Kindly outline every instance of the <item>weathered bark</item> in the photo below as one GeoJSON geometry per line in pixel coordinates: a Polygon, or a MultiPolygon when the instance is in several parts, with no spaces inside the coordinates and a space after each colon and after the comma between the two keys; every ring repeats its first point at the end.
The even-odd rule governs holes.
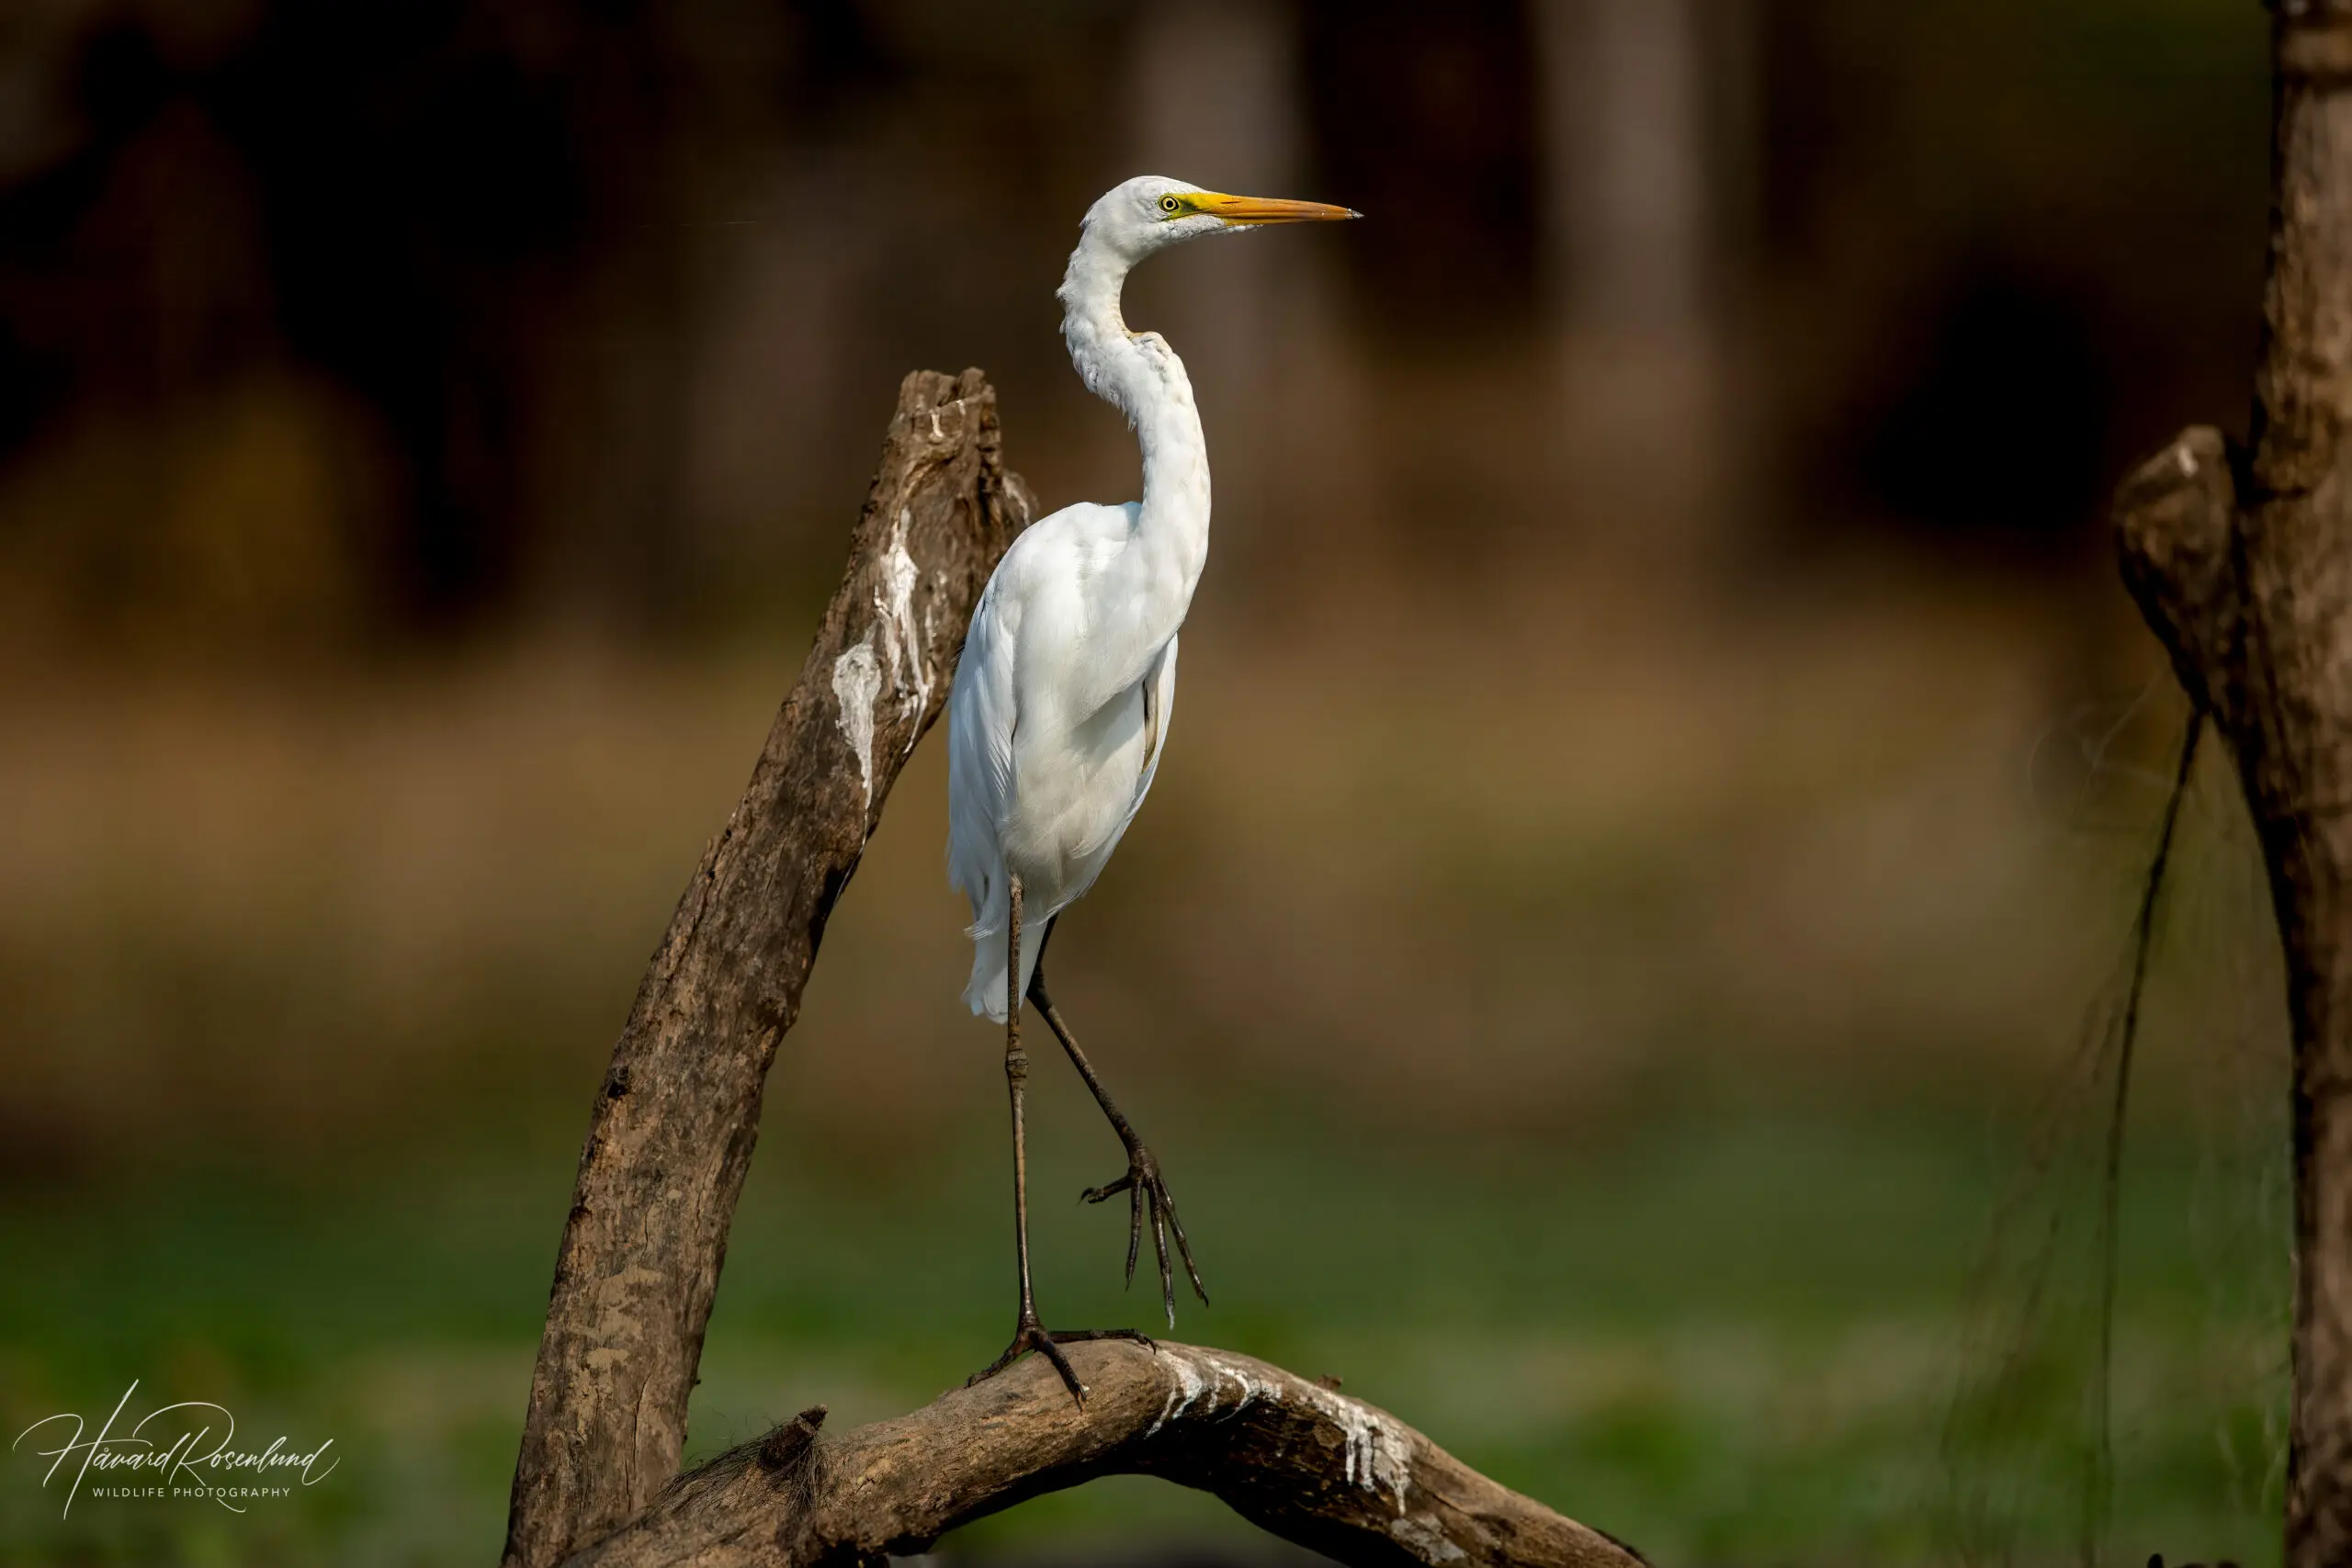
{"type": "Polygon", "coordinates": [[[1147,1473],[1215,1494],[1261,1527],[1348,1564],[1446,1564],[1457,1568],[1636,1568],[1642,1560],[1627,1548],[1478,1474],[1385,1412],[1244,1356],[1164,1342],[1153,1348],[1108,1341],[1068,1348],[1091,1393],[1081,1414],[1049,1367],[1034,1356],[979,1386],[954,1391],[917,1413],[823,1438],[820,1408],[679,1480],[642,1518],[573,1560],[574,1568],[789,1568],[804,1564],[867,1562],[922,1552],[946,1530],[1035,1495],[1112,1473],[1147,1473]]]}
{"type": "Polygon", "coordinates": [[[2352,1560],[2352,450],[2344,440],[2352,409],[2352,0],[2276,0],[2273,202],[2262,355],[2255,389],[2250,450],[2234,452],[2211,429],[2191,430],[2132,477],[2118,500],[2117,523],[2125,578],[2192,698],[2208,709],[2233,748],[2265,855],[2285,958],[2294,1057],[2291,1108],[2297,1263],[2286,1547],[2289,1568],[2336,1568],[2352,1560]]]}
{"type": "Polygon", "coordinates": [[[843,578],[732,817],[707,850],[645,977],[597,1098],[562,1241],[514,1483],[505,1560],[515,1568],[546,1568],[633,1517],[676,1475],[691,1393],[731,1219],[756,1137],[763,1079],[781,1037],[792,1025],[829,913],[855,868],[902,762],[943,707],[971,612],[991,570],[1032,510],[1024,487],[1001,467],[994,393],[977,370],[956,378],[922,371],[906,378],[843,578]]]}

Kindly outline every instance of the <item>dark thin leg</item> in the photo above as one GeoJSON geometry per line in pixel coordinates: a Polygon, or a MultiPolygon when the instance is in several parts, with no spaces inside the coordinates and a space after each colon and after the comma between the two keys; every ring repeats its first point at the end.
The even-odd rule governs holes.
{"type": "Polygon", "coordinates": [[[967,1387],[997,1373],[1030,1349],[1041,1353],[1054,1367],[1082,1411],[1087,1392],[1057,1344],[1109,1338],[1124,1338],[1150,1343],[1145,1337],[1132,1330],[1046,1331],[1034,1305],[1027,1229],[1024,1105],[1028,1061],[1020,1043],[1022,1003],[1018,964],[1023,894],[1019,878],[1010,879],[1008,1007],[1005,1066],[1012,1110],[1019,1301],[1014,1337],[1003,1354],[989,1367],[967,1381],[967,1387]]]}
{"type": "Polygon", "coordinates": [[[1165,1311],[1170,1329],[1175,1325],[1175,1305],[1168,1233],[1171,1229],[1191,1285],[1204,1306],[1210,1303],[1175,1207],[1154,1155],[1145,1145],[1110,1096],[1053,1002],[1046,986],[1042,957],[1054,928],[1049,923],[1041,945],[1028,991],[1126,1149],[1130,1162],[1127,1173],[1113,1183],[1085,1191],[1081,1200],[1097,1204],[1124,1190],[1131,1196],[1130,1237],[1125,1273],[1130,1287],[1148,1219],[1155,1244],[1165,1311]]]}

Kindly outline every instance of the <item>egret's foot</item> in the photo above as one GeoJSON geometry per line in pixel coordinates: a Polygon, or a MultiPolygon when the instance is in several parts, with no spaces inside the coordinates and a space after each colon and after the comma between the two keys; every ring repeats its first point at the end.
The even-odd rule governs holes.
{"type": "Polygon", "coordinates": [[[1088,1190],[1081,1196],[1084,1201],[1097,1204],[1123,1191],[1131,1197],[1130,1241],[1125,1268],[1126,1283],[1131,1287],[1148,1217],[1156,1249],[1167,1322],[1171,1331],[1175,1325],[1175,1305],[1169,1241],[1170,1229],[1191,1285],[1204,1307],[1210,1303],[1189,1247],[1189,1243],[1154,1155],[1138,1141],[1129,1145],[1130,1166],[1126,1175],[1106,1186],[1088,1190]]]}
{"type": "Polygon", "coordinates": [[[987,1368],[967,1379],[966,1386],[970,1387],[1005,1370],[1025,1353],[1033,1350],[1042,1355],[1057,1371],[1080,1409],[1083,1412],[1087,1390],[1058,1347],[1063,1344],[1114,1339],[1132,1341],[1150,1348],[1154,1341],[1137,1330],[1127,1329],[1047,1331],[1033,1312],[1025,1309],[1018,1316],[1014,1337],[1005,1351],[987,1368]]]}

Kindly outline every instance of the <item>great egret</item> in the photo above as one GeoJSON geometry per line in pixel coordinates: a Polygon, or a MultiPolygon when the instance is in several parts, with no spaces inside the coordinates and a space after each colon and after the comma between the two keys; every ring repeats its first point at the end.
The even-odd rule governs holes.
{"type": "Polygon", "coordinates": [[[1016,539],[987,584],[975,613],[949,697],[949,875],[972,904],[975,959],[965,998],[974,1012],[1004,1022],[1012,1126],[1019,1306],[1012,1345],[975,1382],[1035,1349],[1050,1360],[1082,1407],[1085,1392],[1056,1342],[1143,1336],[1133,1330],[1047,1332],[1035,1313],[1029,1267],[1023,1100],[1028,1064],[1019,1039],[1023,995],[1034,1000],[1128,1151],[1126,1175],[1082,1195],[1089,1202],[1130,1194],[1129,1284],[1148,1218],[1153,1234],[1168,1323],[1176,1320],[1168,1235],[1171,1228],[1195,1293],[1208,1301],[1158,1163],[1107,1093],[1046,991],[1041,958],[1057,916],[1095,882],[1152,783],[1171,714],[1179,635],[1207,554],[1211,482],[1202,426],[1182,362],[1159,333],[1129,332],[1119,308],[1123,279],[1143,259],[1182,241],[1274,224],[1357,218],[1342,206],[1226,195],[1160,176],[1139,176],[1114,187],[1089,209],[1059,291],[1069,355],[1087,388],[1125,413],[1142,448],[1142,500],[1119,506],[1080,502],[1038,521],[1016,539]]]}

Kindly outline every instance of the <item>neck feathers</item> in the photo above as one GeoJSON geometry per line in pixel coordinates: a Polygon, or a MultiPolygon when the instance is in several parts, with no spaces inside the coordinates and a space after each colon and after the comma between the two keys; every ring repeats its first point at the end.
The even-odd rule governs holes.
{"type": "Polygon", "coordinates": [[[1090,225],[1071,256],[1058,296],[1065,309],[1063,332],[1073,365],[1089,389],[1121,411],[1137,434],[1144,464],[1144,509],[1147,514],[1166,510],[1163,502],[1181,499],[1198,512],[1197,529],[1205,538],[1209,486],[1205,443],[1189,379],[1180,357],[1159,333],[1130,333],[1121,312],[1121,289],[1133,263],[1100,241],[1090,225]]]}
{"type": "Polygon", "coordinates": [[[1064,333],[1073,364],[1090,389],[1122,411],[1137,434],[1143,467],[1142,496],[1127,545],[1097,578],[1102,614],[1089,632],[1099,679],[1080,695],[1081,711],[1091,712],[1142,680],[1181,626],[1207,556],[1210,486],[1204,439],[1188,377],[1180,358],[1158,333],[1129,333],[1120,311],[1120,289],[1132,262],[1103,243],[1090,224],[1073,255],[1058,295],[1065,308],[1064,333]]]}
{"type": "Polygon", "coordinates": [[[1091,227],[1071,256],[1057,297],[1064,306],[1063,334],[1074,367],[1090,390],[1126,413],[1131,426],[1138,422],[1138,399],[1134,395],[1137,354],[1121,311],[1121,292],[1129,264],[1096,243],[1091,227]]]}

